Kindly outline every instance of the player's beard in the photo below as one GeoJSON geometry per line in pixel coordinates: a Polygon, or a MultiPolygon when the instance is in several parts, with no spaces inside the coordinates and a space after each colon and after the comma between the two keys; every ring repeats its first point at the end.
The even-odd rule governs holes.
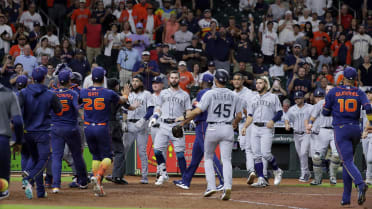
{"type": "Polygon", "coordinates": [[[143,86],[139,86],[135,88],[133,88],[133,90],[136,94],[137,93],[143,90],[143,86]]]}
{"type": "Polygon", "coordinates": [[[175,82],[177,83],[170,83],[171,87],[173,88],[177,88],[179,84],[179,82],[175,82]]]}

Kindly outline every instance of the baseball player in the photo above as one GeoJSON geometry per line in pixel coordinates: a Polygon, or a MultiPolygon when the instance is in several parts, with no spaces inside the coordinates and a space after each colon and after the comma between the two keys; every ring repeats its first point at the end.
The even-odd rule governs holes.
{"type": "Polygon", "coordinates": [[[346,67],[344,71],[343,85],[334,88],[330,90],[325,99],[325,104],[322,111],[323,115],[328,116],[332,115],[333,119],[332,124],[334,128],[335,140],[336,147],[343,163],[343,174],[344,190],[341,205],[350,205],[352,187],[353,180],[358,189],[358,204],[361,205],[366,201],[366,193],[368,186],[364,183],[361,175],[358,169],[353,162],[353,158],[355,147],[360,141],[361,133],[359,123],[361,105],[366,111],[367,117],[370,122],[372,121],[372,108],[364,92],[353,86],[354,82],[357,77],[357,73],[355,69],[351,67],[346,67]]]}
{"type": "Polygon", "coordinates": [[[102,184],[102,180],[105,172],[111,164],[112,153],[111,146],[111,139],[109,131],[108,123],[110,116],[111,108],[111,104],[124,104],[128,109],[130,105],[127,103],[129,92],[129,85],[126,85],[122,92],[123,97],[118,95],[118,94],[111,90],[106,89],[102,87],[105,71],[102,67],[95,67],[92,71],[93,86],[86,89],[81,89],[80,97],[82,100],[84,108],[84,113],[85,135],[89,150],[93,157],[92,164],[93,177],[90,179],[94,186],[93,188],[95,195],[100,197],[105,196],[102,184]]]}
{"type": "Polygon", "coordinates": [[[138,74],[132,78],[132,90],[129,95],[128,99],[131,104],[137,103],[140,105],[135,109],[128,109],[128,114],[127,118],[128,130],[124,135],[124,153],[128,153],[135,139],[136,141],[136,147],[137,145],[141,163],[141,169],[142,177],[140,181],[141,184],[148,184],[148,157],[146,151],[147,144],[148,138],[148,126],[147,122],[153,114],[154,106],[154,102],[153,97],[150,92],[144,89],[143,79],[142,75],[138,74]]]}
{"type": "Polygon", "coordinates": [[[269,184],[264,177],[262,158],[266,159],[272,166],[274,175],[274,185],[279,185],[281,181],[283,172],[278,166],[275,157],[272,155],[271,150],[272,142],[274,138],[273,132],[274,124],[276,121],[280,120],[283,113],[281,103],[278,96],[267,91],[270,89],[270,84],[267,77],[263,76],[258,78],[256,82],[256,88],[258,92],[252,99],[251,103],[247,104],[247,119],[242,130],[242,135],[245,136],[247,132],[247,128],[253,123],[251,130],[251,145],[255,166],[254,164],[255,170],[258,176],[258,181],[251,186],[256,187],[265,187],[269,184]]]}
{"type": "Polygon", "coordinates": [[[312,148],[314,151],[312,155],[314,178],[310,185],[320,185],[322,182],[322,163],[325,159],[329,146],[331,147],[331,151],[330,176],[330,184],[335,185],[337,182],[336,176],[337,172],[340,162],[339,155],[336,148],[334,140],[334,134],[332,124],[332,117],[328,116],[328,118],[320,113],[325,102],[324,97],[333,87],[332,85],[327,85],[325,94],[323,90],[316,90],[313,96],[322,99],[314,105],[307,127],[307,131],[308,133],[313,129],[313,125],[316,120],[319,127],[319,134],[313,138],[312,144],[312,148]]]}
{"type": "MultiPolygon", "coordinates": [[[[366,184],[368,185],[372,185],[372,133],[368,133],[368,128],[366,128],[371,126],[368,121],[365,111],[363,111],[363,126],[366,127],[363,133],[363,141],[362,139],[363,153],[364,153],[367,165],[366,178],[366,184]]],[[[367,96],[371,104],[372,100],[372,88],[368,88],[366,91],[367,96]]]]}
{"type": "Polygon", "coordinates": [[[81,189],[86,189],[88,185],[86,166],[81,152],[82,148],[81,144],[80,133],[77,120],[79,113],[78,94],[74,91],[70,89],[70,79],[72,72],[68,70],[62,70],[58,75],[58,77],[60,88],[54,90],[62,105],[62,114],[58,115],[54,113],[51,114],[52,120],[51,140],[52,150],[52,175],[53,173],[52,193],[59,193],[61,186],[61,174],[62,160],[65,148],[65,144],[67,144],[74,160],[74,164],[77,172],[78,180],[81,189]]]}
{"type": "Polygon", "coordinates": [[[222,200],[229,200],[231,195],[232,181],[232,171],[231,156],[234,137],[234,132],[232,124],[233,123],[234,115],[238,113],[241,115],[242,109],[242,104],[240,98],[233,92],[225,87],[225,86],[229,80],[229,73],[223,69],[217,69],[215,76],[215,81],[216,87],[206,92],[194,110],[186,114],[186,119],[192,119],[206,110],[208,114],[207,119],[208,126],[206,131],[204,147],[205,171],[207,183],[207,188],[204,194],[204,197],[209,197],[215,193],[216,193],[215,175],[213,165],[213,159],[215,155],[215,150],[218,144],[220,146],[222,163],[223,163],[224,191],[221,197],[222,200]]]}
{"type": "Polygon", "coordinates": [[[285,124],[285,128],[288,132],[291,127],[290,123],[293,124],[294,136],[295,147],[300,160],[301,171],[301,175],[299,179],[300,182],[308,182],[311,176],[308,166],[308,161],[310,146],[310,134],[306,133],[306,129],[304,121],[308,119],[310,115],[312,109],[312,105],[304,103],[304,95],[302,91],[298,91],[294,93],[294,99],[296,104],[289,108],[288,112],[286,114],[285,124]]]}
{"type": "Polygon", "coordinates": [[[51,121],[50,112],[52,111],[57,114],[62,114],[62,106],[57,96],[51,91],[47,90],[47,86],[43,85],[43,84],[47,70],[42,67],[37,67],[32,72],[32,76],[33,84],[29,84],[26,88],[21,90],[19,97],[20,107],[23,108],[24,129],[26,130],[24,137],[26,145],[34,162],[33,166],[30,168],[28,173],[24,175],[22,183],[25,188],[25,193],[27,198],[32,199],[33,195],[32,183],[36,181],[37,191],[37,197],[41,198],[46,197],[47,193],[45,191],[43,179],[43,172],[48,161],[50,153],[50,139],[51,121]]]}
{"type": "MultiPolygon", "coordinates": [[[[196,171],[204,155],[204,141],[206,130],[208,125],[206,121],[207,120],[208,112],[206,111],[195,117],[194,121],[196,124],[195,130],[196,136],[193,146],[192,153],[192,158],[190,164],[182,176],[182,180],[172,181],[175,185],[183,189],[189,189],[192,178],[196,171]]],[[[203,77],[201,85],[202,85],[203,90],[199,91],[196,98],[195,102],[193,104],[194,109],[200,101],[203,95],[210,90],[213,85],[213,81],[214,79],[213,75],[205,74],[203,77]]],[[[213,160],[215,172],[216,172],[219,179],[220,185],[215,188],[219,191],[223,190],[224,183],[222,173],[223,173],[221,164],[217,156],[214,154],[213,160]]]]}
{"type": "MultiPolygon", "coordinates": [[[[159,76],[155,77],[154,77],[152,81],[153,97],[154,102],[156,101],[162,90],[164,86],[163,83],[163,79],[159,76]]],[[[151,136],[153,145],[156,143],[154,143],[156,136],[156,135],[160,129],[160,125],[158,122],[151,127],[151,136]]],[[[160,177],[160,170],[159,165],[157,165],[156,180],[160,177]]],[[[164,161],[166,161],[167,156],[167,152],[163,152],[164,161]]]]}
{"type": "Polygon", "coordinates": [[[12,134],[11,126],[10,125],[12,120],[14,127],[15,138],[15,142],[13,145],[13,151],[20,151],[21,146],[23,137],[23,124],[20,107],[17,100],[17,96],[10,90],[4,86],[0,83],[0,121],[0,200],[7,198],[9,195],[8,187],[10,180],[10,164],[11,160],[10,141],[12,134]]]}
{"type": "MultiPolygon", "coordinates": [[[[254,181],[256,174],[254,168],[254,163],[252,151],[251,147],[250,134],[251,127],[248,128],[246,136],[242,136],[242,131],[246,117],[244,113],[244,119],[240,121],[239,126],[239,142],[241,149],[245,151],[246,161],[246,168],[248,172],[248,175],[247,184],[251,185],[254,181]]],[[[252,101],[251,99],[255,93],[246,87],[243,86],[244,82],[243,75],[239,73],[236,73],[233,77],[233,78],[232,82],[234,87],[234,91],[238,97],[240,97],[245,104],[242,106],[244,107],[248,106],[246,104],[250,103],[252,101]]],[[[247,111],[245,108],[245,112],[247,111]]]]}
{"type": "Polygon", "coordinates": [[[186,168],[186,161],[184,156],[185,146],[185,138],[175,138],[172,133],[172,128],[180,123],[175,120],[181,116],[187,111],[191,110],[191,104],[189,94],[182,90],[179,86],[180,74],[176,71],[170,71],[169,78],[170,88],[163,90],[160,94],[156,101],[156,106],[153,117],[150,121],[149,125],[150,127],[156,124],[158,117],[160,121],[160,129],[156,135],[154,146],[154,151],[156,159],[161,171],[161,175],[155,183],[157,185],[161,185],[169,179],[166,169],[165,160],[163,156],[167,149],[169,140],[173,143],[177,158],[179,166],[182,176],[186,168]]]}

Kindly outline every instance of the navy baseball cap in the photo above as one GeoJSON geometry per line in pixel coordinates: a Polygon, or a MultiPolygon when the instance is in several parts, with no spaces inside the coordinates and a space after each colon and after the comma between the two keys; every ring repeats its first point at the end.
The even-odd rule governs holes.
{"type": "Polygon", "coordinates": [[[316,89],[314,93],[314,97],[324,97],[325,95],[325,91],[322,89],[316,89]]]}
{"type": "Polygon", "coordinates": [[[215,66],[215,65],[214,61],[209,61],[208,66],[215,66]]]}
{"type": "Polygon", "coordinates": [[[134,76],[133,75],[133,80],[135,78],[140,80],[142,83],[144,79],[142,75],[138,74],[134,76]]]}
{"type": "Polygon", "coordinates": [[[100,67],[95,67],[92,71],[92,80],[95,81],[100,81],[104,79],[105,72],[104,68],[100,67]]]}
{"type": "Polygon", "coordinates": [[[62,70],[58,75],[58,79],[61,84],[64,84],[69,82],[72,76],[72,73],[68,70],[62,70]]]}
{"type": "Polygon", "coordinates": [[[368,88],[367,88],[365,92],[366,93],[372,93],[372,87],[368,88]]]}
{"type": "Polygon", "coordinates": [[[346,67],[344,70],[344,77],[350,80],[354,80],[357,76],[357,70],[356,72],[355,68],[351,67],[346,67]]]}
{"type": "Polygon", "coordinates": [[[213,79],[214,79],[213,75],[209,74],[205,74],[202,79],[202,82],[213,83],[213,79]]]}
{"type": "Polygon", "coordinates": [[[23,86],[27,84],[28,80],[27,76],[23,75],[19,76],[18,76],[16,80],[16,84],[20,86],[23,86]]]}
{"type": "Polygon", "coordinates": [[[297,91],[296,93],[295,91],[294,98],[294,99],[303,98],[304,96],[303,92],[301,91],[297,91]]]}
{"type": "Polygon", "coordinates": [[[159,76],[155,77],[152,79],[153,84],[154,83],[163,83],[163,79],[159,76]]]}
{"type": "Polygon", "coordinates": [[[33,69],[32,73],[32,77],[35,81],[40,82],[45,78],[46,73],[45,69],[41,68],[42,67],[38,67],[34,69],[33,69]]]}

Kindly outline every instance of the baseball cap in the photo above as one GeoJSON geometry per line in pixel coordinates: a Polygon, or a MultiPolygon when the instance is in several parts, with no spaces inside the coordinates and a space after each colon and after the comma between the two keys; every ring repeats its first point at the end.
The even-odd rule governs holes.
{"type": "Polygon", "coordinates": [[[256,58],[262,58],[263,56],[263,54],[261,53],[257,53],[256,56],[256,58]]]}
{"type": "Polygon", "coordinates": [[[186,62],[184,61],[180,61],[178,65],[179,66],[184,65],[182,66],[186,66],[186,62]]]}
{"type": "Polygon", "coordinates": [[[143,28],[143,24],[140,22],[139,21],[136,25],[136,28],[143,28]]]}
{"type": "Polygon", "coordinates": [[[297,91],[296,93],[295,91],[294,98],[294,99],[301,98],[305,97],[304,96],[303,92],[301,91],[297,91]]]}
{"type": "Polygon", "coordinates": [[[95,81],[102,81],[104,77],[105,73],[105,72],[104,68],[100,67],[95,67],[94,69],[93,67],[92,74],[92,80],[95,81]]]}
{"type": "Polygon", "coordinates": [[[302,45],[297,43],[296,42],[293,46],[294,48],[299,47],[301,49],[302,49],[302,45]]]}
{"type": "Polygon", "coordinates": [[[202,82],[213,83],[213,79],[214,79],[213,75],[209,74],[205,74],[202,79],[202,82]]]}
{"type": "Polygon", "coordinates": [[[143,81],[144,80],[142,75],[138,74],[134,76],[133,75],[133,80],[135,78],[140,80],[142,83],[143,81]]]}
{"type": "Polygon", "coordinates": [[[76,54],[84,54],[84,50],[80,49],[77,49],[76,54]]]}
{"type": "Polygon", "coordinates": [[[180,22],[180,25],[183,26],[188,26],[187,22],[184,20],[180,22]]]}
{"type": "Polygon", "coordinates": [[[285,13],[285,15],[289,15],[288,14],[292,15],[292,12],[289,10],[288,9],[285,13]]]}
{"type": "Polygon", "coordinates": [[[126,44],[128,42],[132,42],[132,39],[128,37],[126,38],[125,39],[126,44]]]}
{"type": "Polygon", "coordinates": [[[18,76],[16,80],[16,84],[20,86],[25,86],[27,84],[28,80],[27,76],[23,75],[19,76],[18,76]]]}
{"type": "Polygon", "coordinates": [[[163,44],[162,47],[165,48],[169,48],[169,45],[167,44],[163,44]]]}
{"type": "Polygon", "coordinates": [[[59,82],[62,84],[68,83],[71,78],[72,74],[71,71],[65,70],[61,70],[63,71],[59,72],[58,77],[59,82]]]}
{"type": "Polygon", "coordinates": [[[159,76],[157,76],[153,78],[152,81],[154,83],[163,83],[163,79],[159,76]]]}
{"type": "Polygon", "coordinates": [[[43,80],[46,74],[46,72],[43,68],[39,67],[38,67],[34,69],[33,69],[32,73],[32,77],[35,81],[40,82],[43,80]]]}
{"type": "Polygon", "coordinates": [[[198,36],[194,35],[192,38],[192,40],[198,40],[199,39],[198,36]]]}
{"type": "Polygon", "coordinates": [[[215,65],[214,61],[209,61],[208,64],[208,66],[215,66],[215,65]]]}
{"type": "Polygon", "coordinates": [[[246,36],[248,34],[246,30],[242,30],[244,31],[241,31],[241,35],[245,34],[246,36]]]}
{"type": "Polygon", "coordinates": [[[211,10],[209,9],[205,9],[203,13],[211,12],[211,10]]]}
{"type": "Polygon", "coordinates": [[[149,57],[150,53],[149,51],[144,51],[143,50],[142,55],[148,55],[149,57]]]}
{"type": "Polygon", "coordinates": [[[365,92],[366,93],[372,93],[372,87],[368,88],[367,88],[365,92]]]}
{"type": "Polygon", "coordinates": [[[355,68],[350,67],[346,67],[344,70],[344,77],[350,80],[354,80],[356,78],[357,74],[356,70],[355,69],[355,68]]]}
{"type": "Polygon", "coordinates": [[[321,24],[325,25],[326,23],[327,22],[323,20],[318,23],[321,24]]]}
{"type": "Polygon", "coordinates": [[[38,22],[34,22],[33,24],[34,28],[36,26],[40,26],[40,23],[38,22]]]}
{"type": "Polygon", "coordinates": [[[325,95],[325,91],[322,89],[316,89],[314,93],[314,97],[324,97],[325,95]]]}

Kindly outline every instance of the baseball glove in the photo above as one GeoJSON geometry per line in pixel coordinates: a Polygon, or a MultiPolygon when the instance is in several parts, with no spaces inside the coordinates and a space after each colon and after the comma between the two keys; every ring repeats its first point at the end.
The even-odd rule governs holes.
{"type": "Polygon", "coordinates": [[[182,138],[183,136],[183,130],[182,126],[178,125],[174,126],[172,129],[172,133],[175,138],[182,138]]]}

